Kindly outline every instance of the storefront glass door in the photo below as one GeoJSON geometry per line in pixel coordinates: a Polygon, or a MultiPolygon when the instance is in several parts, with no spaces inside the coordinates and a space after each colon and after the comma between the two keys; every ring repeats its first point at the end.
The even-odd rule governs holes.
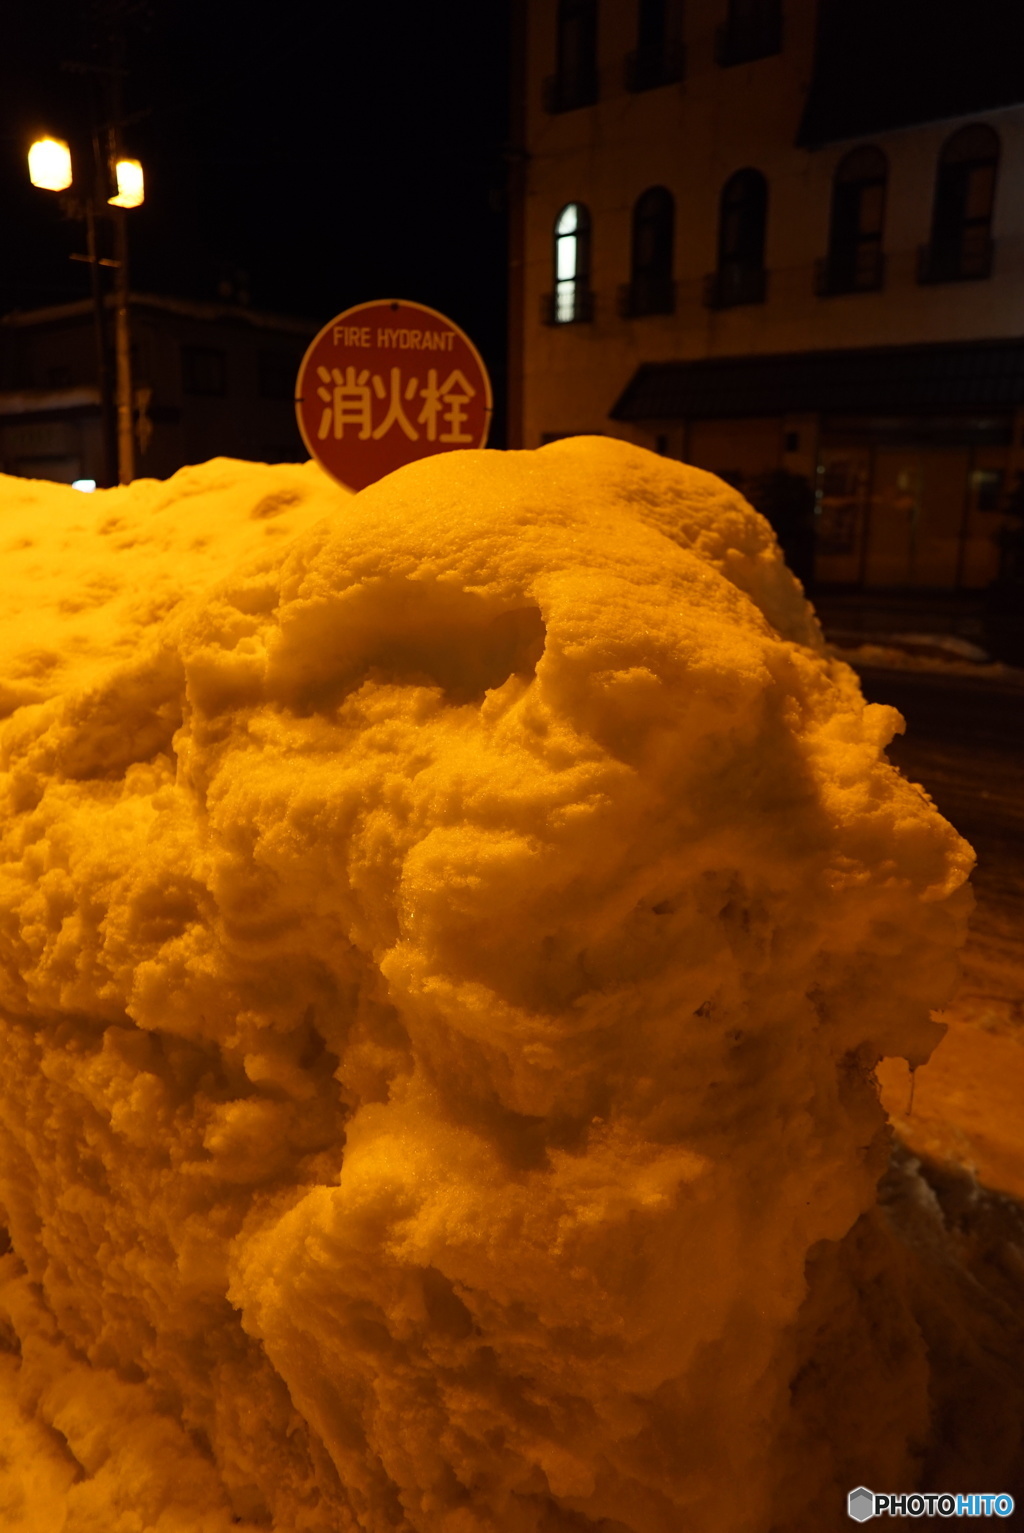
{"type": "Polygon", "coordinates": [[[815,514],[815,577],[822,584],[859,585],[862,581],[871,487],[871,453],[868,447],[838,447],[826,446],[821,449],[818,466],[815,514]]]}
{"type": "Polygon", "coordinates": [[[969,448],[880,447],[875,449],[870,518],[863,582],[870,588],[891,587],[955,588],[958,580],[966,501],[969,448]]]}

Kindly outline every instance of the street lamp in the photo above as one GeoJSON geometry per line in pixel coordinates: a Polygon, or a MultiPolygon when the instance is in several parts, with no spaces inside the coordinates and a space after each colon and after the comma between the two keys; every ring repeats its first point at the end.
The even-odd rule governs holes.
{"type": "Polygon", "coordinates": [[[142,167],[138,160],[130,159],[117,159],[114,168],[117,191],[116,195],[108,199],[110,204],[117,207],[130,208],[141,205],[144,200],[144,179],[142,167]]]}
{"type": "Polygon", "coordinates": [[[33,143],[28,153],[29,172],[31,183],[36,187],[60,192],[69,188],[73,182],[70,149],[65,141],[46,136],[33,143]]]}
{"type": "MultiPolygon", "coordinates": [[[[111,170],[116,192],[103,201],[93,192],[64,198],[65,215],[86,222],[87,254],[83,259],[89,261],[96,335],[98,374],[105,435],[109,416],[109,378],[105,350],[103,300],[99,267],[110,266],[116,268],[115,329],[117,449],[118,481],[124,485],[134,478],[133,395],[131,369],[127,229],[123,210],[143,205],[144,197],[144,177],[140,161],[111,153],[111,170]],[[100,257],[96,237],[96,216],[106,216],[114,223],[115,259],[100,257]]],[[[64,193],[76,186],[68,143],[48,135],[34,141],[27,154],[31,184],[46,190],[64,193]]]]}

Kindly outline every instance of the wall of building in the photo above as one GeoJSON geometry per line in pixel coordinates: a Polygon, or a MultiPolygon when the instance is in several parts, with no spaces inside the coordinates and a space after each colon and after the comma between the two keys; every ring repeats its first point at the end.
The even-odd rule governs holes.
{"type": "Polygon", "coordinates": [[[65,390],[64,398],[58,396],[57,409],[46,414],[31,408],[20,414],[0,416],[0,471],[31,478],[48,479],[69,484],[81,478],[98,479],[103,464],[99,404],[92,401],[83,408],[68,407],[65,390]]]}
{"type": "Polygon", "coordinates": [[[292,384],[311,334],[281,332],[268,327],[254,327],[243,320],[214,322],[142,309],[135,325],[138,350],[135,381],[152,387],[148,412],[154,425],[149,448],[139,459],[146,472],[162,477],[182,463],[201,462],[220,454],[268,462],[307,457],[295,423],[292,384]],[[197,392],[191,387],[184,355],[188,349],[219,353],[223,359],[223,393],[197,392]],[[280,356],[285,387],[270,399],[261,388],[260,354],[280,356]]]}
{"type": "MultiPolygon", "coordinates": [[[[133,380],[137,408],[136,475],[165,478],[184,465],[223,455],[262,461],[304,460],[307,455],[294,419],[294,376],[316,326],[246,310],[233,314],[224,306],[137,298],[131,309],[133,380]],[[187,360],[189,351],[202,353],[209,363],[207,378],[196,377],[187,360]]],[[[0,329],[0,468],[5,472],[67,481],[85,477],[102,482],[103,457],[93,324],[87,304],[9,317],[0,329]]]]}

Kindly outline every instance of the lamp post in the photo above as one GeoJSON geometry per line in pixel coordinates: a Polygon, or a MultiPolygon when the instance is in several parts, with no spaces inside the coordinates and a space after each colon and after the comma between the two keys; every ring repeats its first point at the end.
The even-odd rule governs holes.
{"type": "MultiPolygon", "coordinates": [[[[144,178],[141,164],[112,150],[109,156],[112,181],[117,191],[103,199],[95,189],[82,195],[76,190],[71,154],[66,142],[48,135],[34,142],[28,152],[29,175],[33,186],[63,194],[66,216],[82,220],[86,224],[87,252],[83,259],[89,262],[97,353],[97,367],[103,423],[105,459],[109,460],[111,393],[106,348],[103,297],[100,266],[110,266],[116,269],[115,298],[116,416],[117,476],[121,484],[130,483],[134,476],[134,421],[130,334],[128,248],[125,210],[144,203],[144,178]],[[99,256],[96,225],[98,215],[110,218],[114,225],[115,257],[110,259],[99,256]]],[[[101,183],[103,170],[98,142],[94,142],[96,182],[101,183]]],[[[112,478],[110,461],[106,461],[106,478],[112,478]]]]}
{"type": "Polygon", "coordinates": [[[115,341],[117,389],[117,431],[119,483],[130,483],[134,477],[134,425],[130,333],[128,248],[125,209],[140,206],[144,200],[144,178],[140,161],[117,157],[114,167],[117,191],[107,202],[118,210],[113,216],[115,229],[116,273],[115,341]]]}

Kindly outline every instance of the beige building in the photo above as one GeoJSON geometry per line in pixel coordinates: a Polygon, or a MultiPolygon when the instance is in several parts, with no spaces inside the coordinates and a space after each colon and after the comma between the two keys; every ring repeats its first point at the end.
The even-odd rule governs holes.
{"type": "Polygon", "coordinates": [[[514,210],[511,439],[527,446],[582,431],[615,434],[724,474],[752,493],[800,496],[800,479],[813,494],[814,572],[820,584],[856,588],[981,589],[997,572],[1001,505],[1024,459],[1024,77],[968,56],[917,80],[887,54],[886,8],[873,0],[526,0],[521,13],[523,145],[514,210]]]}

